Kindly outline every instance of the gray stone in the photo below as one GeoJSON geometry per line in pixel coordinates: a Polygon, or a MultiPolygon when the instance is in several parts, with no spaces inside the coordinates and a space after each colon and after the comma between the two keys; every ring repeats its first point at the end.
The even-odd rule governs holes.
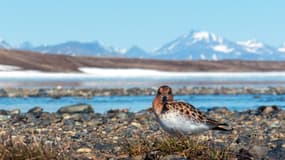
{"type": "Polygon", "coordinates": [[[0,121],[4,121],[10,119],[12,117],[9,115],[0,115],[0,121]]]}
{"type": "Polygon", "coordinates": [[[267,151],[267,147],[264,147],[259,145],[255,145],[249,149],[249,152],[253,155],[258,159],[260,159],[265,156],[268,150],[267,151]]]}
{"type": "Polygon", "coordinates": [[[258,112],[257,114],[262,114],[266,115],[269,114],[274,114],[280,111],[280,108],[277,106],[273,106],[275,105],[271,106],[262,106],[257,109],[257,113],[258,112]]]}
{"type": "Polygon", "coordinates": [[[28,111],[27,113],[34,114],[38,114],[43,112],[43,108],[39,107],[35,107],[29,110],[28,111]]]}
{"type": "Polygon", "coordinates": [[[0,109],[0,115],[9,115],[9,112],[6,110],[0,109]]]}
{"type": "Polygon", "coordinates": [[[16,115],[21,114],[21,110],[19,109],[14,109],[8,112],[10,113],[8,114],[12,115],[16,115]]]}
{"type": "Polygon", "coordinates": [[[57,112],[57,113],[62,114],[66,113],[70,114],[79,113],[94,113],[94,111],[91,105],[85,104],[74,104],[76,105],[65,106],[60,108],[57,112]]]}

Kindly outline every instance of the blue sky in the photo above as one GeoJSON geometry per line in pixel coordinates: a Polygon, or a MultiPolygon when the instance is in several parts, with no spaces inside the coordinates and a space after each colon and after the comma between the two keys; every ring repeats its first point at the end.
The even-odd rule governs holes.
{"type": "Polygon", "coordinates": [[[98,40],[104,44],[122,48],[128,48],[133,45],[137,45],[148,50],[158,47],[167,42],[174,39],[178,36],[193,30],[204,30],[216,33],[222,36],[235,41],[251,39],[255,39],[277,47],[281,45],[285,42],[285,0],[279,0],[270,1],[266,0],[240,0],[236,1],[224,0],[150,0],[76,0],[24,0],[22,1],[16,0],[1,1],[0,8],[0,37],[12,44],[17,44],[25,41],[29,41],[36,45],[41,44],[55,44],[69,40],[88,41],[98,40]]]}

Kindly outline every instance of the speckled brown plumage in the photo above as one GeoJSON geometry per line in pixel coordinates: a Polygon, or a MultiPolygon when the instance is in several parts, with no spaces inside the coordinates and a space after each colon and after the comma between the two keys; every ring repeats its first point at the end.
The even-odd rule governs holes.
{"type": "Polygon", "coordinates": [[[219,122],[209,118],[204,114],[194,107],[193,105],[183,102],[174,101],[171,88],[167,86],[161,86],[158,90],[157,94],[153,102],[153,109],[156,116],[158,120],[164,129],[170,132],[181,132],[185,134],[190,134],[192,133],[210,129],[221,130],[232,130],[223,127],[228,125],[224,123],[219,123],[219,122]],[[187,124],[190,126],[184,126],[184,128],[180,125],[185,125],[183,124],[187,124]]]}

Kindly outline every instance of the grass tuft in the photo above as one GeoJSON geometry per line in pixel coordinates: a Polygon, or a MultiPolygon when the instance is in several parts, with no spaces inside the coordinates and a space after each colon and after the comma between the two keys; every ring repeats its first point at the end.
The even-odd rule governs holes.
{"type": "Polygon", "coordinates": [[[128,142],[128,147],[127,147],[129,154],[133,157],[141,155],[147,156],[151,155],[152,159],[159,159],[167,155],[175,155],[189,159],[209,159],[216,160],[227,159],[231,159],[235,157],[233,152],[229,149],[216,146],[212,143],[208,141],[201,141],[196,138],[188,137],[169,137],[163,138],[152,138],[144,140],[140,140],[135,142],[128,142]]]}
{"type": "Polygon", "coordinates": [[[54,148],[53,149],[51,145],[46,144],[43,142],[35,141],[27,143],[23,142],[22,138],[16,137],[12,137],[11,135],[9,136],[1,137],[0,141],[0,160],[24,160],[28,159],[33,160],[51,160],[49,159],[58,160],[62,160],[67,159],[66,155],[65,155],[59,150],[54,148]]]}

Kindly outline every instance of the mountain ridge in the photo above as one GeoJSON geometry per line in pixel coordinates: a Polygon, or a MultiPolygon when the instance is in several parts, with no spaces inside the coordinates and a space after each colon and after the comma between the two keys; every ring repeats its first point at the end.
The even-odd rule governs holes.
{"type": "Polygon", "coordinates": [[[53,45],[47,45],[33,46],[30,42],[25,42],[18,47],[14,47],[5,41],[3,39],[0,43],[0,48],[9,49],[15,49],[33,51],[49,54],[62,54],[76,56],[97,56],[137,58],[158,59],[181,60],[223,60],[227,59],[240,60],[285,60],[285,43],[279,47],[273,47],[260,41],[254,40],[239,41],[235,42],[211,32],[203,31],[194,31],[194,30],[187,33],[177,37],[177,38],[164,44],[154,51],[146,51],[138,46],[134,45],[128,49],[106,46],[97,41],[87,42],[73,41],[69,41],[53,45]]]}

